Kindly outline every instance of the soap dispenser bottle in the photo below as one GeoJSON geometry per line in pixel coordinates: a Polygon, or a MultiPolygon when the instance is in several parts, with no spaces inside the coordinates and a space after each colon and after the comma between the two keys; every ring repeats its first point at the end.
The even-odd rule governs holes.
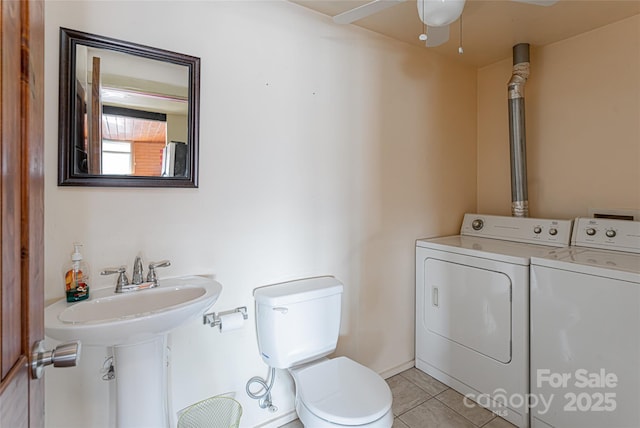
{"type": "Polygon", "coordinates": [[[74,243],[74,251],[71,257],[71,263],[64,267],[64,277],[67,302],[75,302],[89,298],[89,268],[86,262],[83,261],[83,257],[80,251],[81,243],[74,243]]]}

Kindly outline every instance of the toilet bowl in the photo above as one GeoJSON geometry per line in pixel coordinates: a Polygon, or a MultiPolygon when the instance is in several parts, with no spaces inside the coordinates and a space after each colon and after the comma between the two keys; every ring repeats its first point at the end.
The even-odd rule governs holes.
{"type": "Polygon", "coordinates": [[[290,369],[296,386],[296,409],[299,418],[305,426],[314,428],[342,426],[375,428],[390,427],[393,423],[393,415],[391,410],[392,398],[388,385],[379,375],[366,367],[345,357],[333,358],[299,368],[290,369]]]}
{"type": "Polygon", "coordinates": [[[301,422],[308,428],[341,427],[389,428],[393,425],[392,395],[388,384],[374,371],[346,357],[328,359],[324,357],[335,351],[339,334],[343,285],[335,277],[327,276],[298,280],[255,289],[257,337],[260,354],[264,362],[274,368],[288,369],[294,380],[296,391],[296,411],[301,422]]]}

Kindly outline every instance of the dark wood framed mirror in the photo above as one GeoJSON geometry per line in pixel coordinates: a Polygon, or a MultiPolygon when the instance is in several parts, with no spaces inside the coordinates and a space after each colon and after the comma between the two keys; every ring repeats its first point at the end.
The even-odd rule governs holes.
{"type": "Polygon", "coordinates": [[[65,28],[60,28],[59,122],[59,143],[58,186],[145,187],[198,187],[200,58],[188,55],[65,28]]]}

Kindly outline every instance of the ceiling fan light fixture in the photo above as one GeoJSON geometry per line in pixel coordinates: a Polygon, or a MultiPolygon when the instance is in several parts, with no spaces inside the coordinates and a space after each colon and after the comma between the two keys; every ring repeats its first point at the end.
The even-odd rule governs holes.
{"type": "Polygon", "coordinates": [[[427,25],[433,27],[439,27],[448,25],[458,19],[462,13],[465,4],[465,0],[417,0],[417,6],[420,19],[427,25]]]}

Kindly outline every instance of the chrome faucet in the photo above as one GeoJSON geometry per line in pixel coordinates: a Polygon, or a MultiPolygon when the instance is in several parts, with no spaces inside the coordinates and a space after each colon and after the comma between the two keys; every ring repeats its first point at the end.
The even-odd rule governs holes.
{"type": "Polygon", "coordinates": [[[132,284],[137,285],[139,285],[143,283],[143,266],[142,259],[140,255],[138,255],[135,259],[133,267],[132,282],[132,284]]]}
{"type": "Polygon", "coordinates": [[[101,275],[119,274],[116,283],[115,293],[120,293],[150,288],[154,288],[158,286],[158,280],[156,272],[157,268],[170,266],[170,260],[164,260],[157,262],[151,262],[149,265],[149,270],[147,275],[146,282],[144,282],[143,267],[142,257],[138,255],[135,259],[133,268],[132,281],[130,284],[126,272],[126,266],[121,266],[117,268],[107,268],[102,271],[101,275]]]}

